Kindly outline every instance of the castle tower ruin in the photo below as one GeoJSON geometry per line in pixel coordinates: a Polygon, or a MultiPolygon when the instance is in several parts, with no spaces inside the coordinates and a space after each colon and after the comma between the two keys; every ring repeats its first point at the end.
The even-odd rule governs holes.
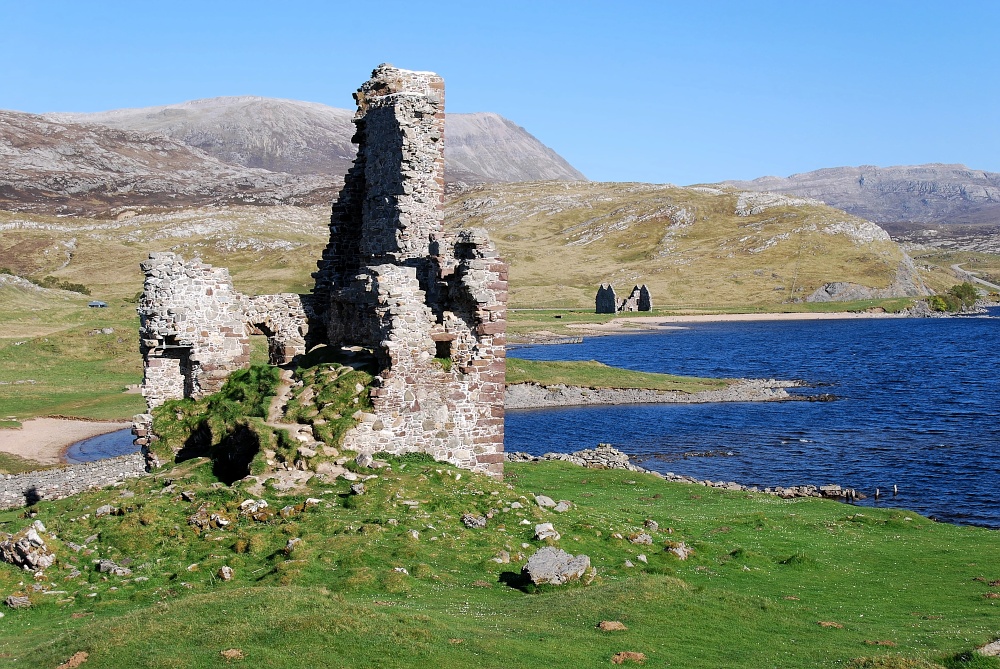
{"type": "Polygon", "coordinates": [[[374,408],[345,439],[345,446],[356,450],[398,453],[420,451],[465,468],[500,476],[502,472],[507,282],[507,268],[484,230],[474,228],[447,235],[443,230],[444,160],[444,88],[442,79],[433,73],[408,71],[381,64],[355,94],[358,110],[354,119],[358,154],[331,215],[330,242],[317,266],[314,300],[317,317],[330,346],[357,345],[373,350],[380,370],[371,394],[374,408]]]}
{"type": "MultiPolygon", "coordinates": [[[[380,65],[354,95],[359,107],[354,119],[358,154],[332,211],[329,242],[318,264],[312,297],[287,294],[249,297],[234,291],[227,269],[184,260],[172,253],[155,253],[141,266],[147,277],[139,307],[141,348],[145,365],[143,391],[150,411],[169,399],[203,396],[219,390],[230,373],[249,364],[249,334],[267,334],[272,365],[289,363],[313,344],[359,347],[372,351],[379,370],[370,393],[373,407],[345,437],[344,447],[363,452],[422,452],[471,470],[502,477],[503,465],[507,268],[484,229],[469,229],[450,234],[443,231],[444,163],[444,84],[438,75],[380,65]]],[[[146,413],[135,417],[137,444],[148,444],[153,417],[146,413]]]]}

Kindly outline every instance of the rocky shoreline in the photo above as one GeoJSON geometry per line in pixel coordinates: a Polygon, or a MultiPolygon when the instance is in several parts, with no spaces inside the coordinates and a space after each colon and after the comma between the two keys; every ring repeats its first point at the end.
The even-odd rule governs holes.
{"type": "Polygon", "coordinates": [[[672,473],[663,473],[643,468],[631,463],[629,456],[608,444],[600,444],[594,449],[586,449],[572,453],[547,453],[541,456],[535,456],[522,452],[505,452],[505,462],[566,461],[585,468],[600,469],[620,469],[653,475],[664,480],[736,491],[758,492],[772,495],[785,499],[808,497],[836,499],[843,501],[863,500],[866,496],[853,489],[845,488],[835,484],[819,486],[809,484],[788,487],[776,486],[763,488],[743,485],[736,482],[702,480],[672,473]]]}
{"type": "MultiPolygon", "coordinates": [[[[790,395],[785,388],[805,387],[804,382],[768,379],[741,379],[725,388],[694,393],[637,389],[589,388],[563,385],[543,386],[532,383],[512,384],[506,387],[505,410],[519,409],[595,405],[612,405],[658,403],[685,403],[789,401],[818,399],[814,397],[790,395]]],[[[821,396],[823,400],[830,396],[821,396]]]]}

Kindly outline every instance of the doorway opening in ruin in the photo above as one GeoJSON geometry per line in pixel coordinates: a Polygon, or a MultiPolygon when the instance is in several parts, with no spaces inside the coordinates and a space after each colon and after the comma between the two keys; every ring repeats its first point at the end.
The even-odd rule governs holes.
{"type": "Polygon", "coordinates": [[[177,372],[180,377],[177,385],[182,387],[183,397],[186,398],[192,397],[195,391],[195,383],[194,379],[196,363],[192,362],[192,350],[190,346],[185,346],[172,343],[168,341],[163,348],[163,358],[174,360],[178,362],[177,372]]]}
{"type": "Polygon", "coordinates": [[[273,330],[266,323],[248,323],[248,331],[250,336],[251,352],[251,364],[281,364],[281,345],[275,338],[273,330]]]}
{"type": "Polygon", "coordinates": [[[250,352],[250,357],[249,361],[251,365],[264,365],[270,363],[269,351],[270,345],[269,340],[265,334],[252,332],[249,336],[250,352]]]}

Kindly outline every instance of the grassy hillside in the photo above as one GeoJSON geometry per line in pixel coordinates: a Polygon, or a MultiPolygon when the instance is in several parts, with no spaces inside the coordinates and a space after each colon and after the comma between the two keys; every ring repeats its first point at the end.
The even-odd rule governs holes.
{"type": "Polygon", "coordinates": [[[650,286],[655,306],[710,306],[778,303],[805,297],[826,282],[845,281],[882,289],[890,283],[903,256],[900,249],[871,224],[814,201],[779,199],[772,202],[745,201],[736,190],[615,183],[533,183],[482,187],[459,196],[448,204],[447,224],[454,226],[486,226],[510,263],[511,303],[515,306],[578,307],[592,306],[598,283],[611,281],[619,291],[641,282],[650,286]],[[738,217],[737,208],[760,212],[738,217]]]}
{"type": "Polygon", "coordinates": [[[998,636],[996,601],[1000,547],[989,530],[939,524],[905,511],[853,507],[820,499],[793,500],[672,483],[623,470],[586,470],[561,462],[509,465],[503,484],[409,455],[365,483],[365,495],[350,495],[348,480],[312,484],[296,494],[263,493],[269,508],[253,517],[238,509],[251,495],[240,486],[212,486],[211,464],[198,458],[146,479],[117,488],[36,505],[32,519],[20,511],[0,513],[0,523],[10,532],[40,519],[59,561],[36,580],[8,565],[0,565],[0,595],[28,594],[34,606],[5,612],[0,658],[14,666],[54,667],[78,653],[88,653],[87,667],[429,667],[607,667],[619,651],[644,653],[647,666],[710,667],[928,667],[924,659],[952,667],[998,667],[1000,662],[964,654],[998,636]],[[593,583],[534,589],[517,581],[524,560],[546,543],[589,556],[598,573],[593,583]],[[535,506],[534,493],[572,501],[573,508],[561,515],[535,506]],[[563,537],[555,541],[534,541],[534,524],[551,521],[563,537]],[[131,569],[128,575],[101,574],[94,562],[107,558],[131,569]],[[460,520],[461,513],[488,514],[486,529],[467,529],[460,520]],[[695,551],[685,562],[666,550],[679,541],[695,551]],[[621,621],[628,629],[606,633],[596,628],[601,621],[621,621]],[[652,544],[632,544],[628,537],[648,531],[652,544]],[[94,510],[106,503],[121,511],[97,517],[94,510]],[[235,570],[231,582],[218,577],[223,565],[235,570]],[[905,658],[865,664],[858,657],[905,658]],[[208,520],[211,513],[229,521],[224,527],[208,520]],[[648,518],[659,523],[656,531],[643,527],[648,518]]]}
{"type": "MultiPolygon", "coordinates": [[[[637,283],[649,283],[657,307],[698,307],[774,305],[805,297],[825,282],[848,281],[879,288],[889,285],[903,256],[899,248],[868,223],[817,202],[784,198],[748,200],[737,191],[638,184],[544,182],[485,186],[457,196],[446,206],[446,226],[486,226],[511,266],[511,306],[591,308],[597,285],[610,280],[622,291],[637,283]]],[[[120,221],[0,213],[0,267],[9,267],[19,274],[39,278],[49,275],[88,286],[97,297],[130,297],[142,287],[138,263],[151,251],[170,250],[230,269],[237,288],[248,292],[309,291],[315,263],[327,241],[327,207],[240,207],[232,206],[136,216],[120,221]]]]}
{"type": "Polygon", "coordinates": [[[97,299],[117,299],[134,296],[142,287],[143,277],[138,265],[152,251],[175,251],[187,258],[198,256],[208,263],[229,268],[237,288],[249,293],[306,292],[313,286],[310,275],[329,237],[327,207],[257,207],[244,206],[195,209],[168,213],[138,215],[119,221],[19,214],[0,211],[0,268],[6,267],[21,275],[39,278],[48,275],[87,286],[97,299]]]}

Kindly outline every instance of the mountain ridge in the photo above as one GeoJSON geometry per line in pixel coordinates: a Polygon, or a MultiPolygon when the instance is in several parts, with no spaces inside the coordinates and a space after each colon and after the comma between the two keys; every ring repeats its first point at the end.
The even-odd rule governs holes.
{"type": "MultiPolygon", "coordinates": [[[[332,107],[320,103],[256,96],[233,96],[199,99],[175,104],[84,113],[52,112],[41,116],[60,122],[96,124],[125,130],[155,132],[200,149],[224,162],[240,166],[301,175],[312,174],[343,176],[354,160],[355,149],[352,143],[354,111],[332,107]]],[[[446,181],[460,184],[544,180],[587,180],[584,176],[556,153],[520,126],[494,112],[479,112],[468,114],[446,114],[446,181]]]]}
{"type": "Polygon", "coordinates": [[[971,168],[961,164],[930,163],[921,165],[832,167],[794,174],[787,177],[767,176],[747,181],[735,180],[723,181],[720,185],[743,189],[809,197],[880,224],[894,224],[893,228],[905,227],[905,223],[930,224],[995,225],[1000,222],[1000,174],[971,168]]]}

